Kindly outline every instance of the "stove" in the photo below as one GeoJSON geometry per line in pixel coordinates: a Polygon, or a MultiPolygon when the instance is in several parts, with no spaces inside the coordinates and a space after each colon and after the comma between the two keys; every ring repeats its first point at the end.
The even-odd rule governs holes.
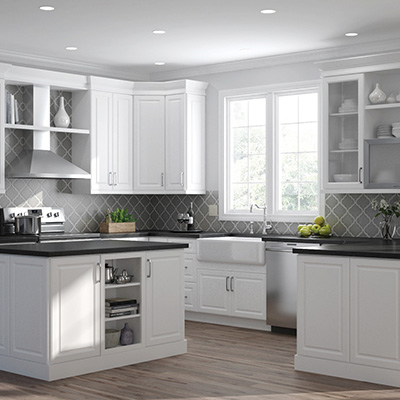
{"type": "Polygon", "coordinates": [[[65,233],[65,220],[64,209],[59,207],[39,207],[35,208],[19,207],[0,208],[0,235],[7,235],[15,233],[14,223],[15,217],[19,216],[30,215],[41,216],[41,227],[42,233],[65,233]]]}
{"type": "Polygon", "coordinates": [[[65,233],[65,218],[64,209],[60,207],[38,207],[34,208],[22,207],[8,207],[6,208],[0,208],[0,243],[15,242],[21,242],[32,241],[37,242],[65,240],[76,240],[100,238],[100,233],[65,233]],[[15,216],[32,215],[41,216],[41,233],[39,237],[34,235],[16,235],[14,226],[15,216]]]}

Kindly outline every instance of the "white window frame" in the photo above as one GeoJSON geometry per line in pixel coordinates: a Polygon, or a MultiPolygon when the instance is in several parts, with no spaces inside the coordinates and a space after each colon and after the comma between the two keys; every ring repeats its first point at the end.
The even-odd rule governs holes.
{"type": "Polygon", "coordinates": [[[228,210],[228,174],[230,161],[228,156],[229,142],[227,126],[227,104],[228,100],[261,96],[267,98],[267,135],[266,142],[268,154],[267,159],[267,178],[266,182],[267,190],[266,203],[268,211],[268,217],[274,222],[312,222],[315,217],[315,213],[285,213],[277,212],[276,207],[276,197],[273,192],[277,189],[276,152],[276,133],[273,124],[275,120],[275,94],[286,92],[290,94],[291,92],[306,93],[313,90],[318,92],[319,100],[319,108],[318,112],[319,120],[318,150],[319,168],[318,186],[319,200],[319,206],[318,215],[324,215],[325,198],[321,191],[322,183],[322,176],[321,137],[322,133],[321,104],[321,81],[317,81],[297,82],[296,83],[255,87],[219,91],[219,220],[256,221],[260,221],[263,219],[262,210],[253,210],[253,213],[233,210],[228,210]],[[268,188],[273,188],[273,190],[268,190],[268,188]]]}

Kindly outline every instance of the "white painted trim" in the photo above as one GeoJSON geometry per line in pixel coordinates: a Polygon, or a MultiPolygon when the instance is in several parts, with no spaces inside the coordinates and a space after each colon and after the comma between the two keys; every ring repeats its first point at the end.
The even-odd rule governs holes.
{"type": "Polygon", "coordinates": [[[400,371],[384,368],[380,368],[337,361],[308,357],[295,354],[295,370],[298,371],[308,372],[325,375],[360,381],[373,383],[397,387],[400,387],[400,371]]]}
{"type": "Polygon", "coordinates": [[[236,317],[221,315],[210,314],[201,312],[197,312],[185,311],[185,320],[190,321],[198,322],[215,324],[250,329],[266,331],[271,331],[271,327],[263,320],[259,320],[236,317]]]}

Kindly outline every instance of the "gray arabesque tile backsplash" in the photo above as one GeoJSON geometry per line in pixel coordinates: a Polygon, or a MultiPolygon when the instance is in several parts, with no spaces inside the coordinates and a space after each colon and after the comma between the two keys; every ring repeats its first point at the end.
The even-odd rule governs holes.
{"type": "MultiPolygon", "coordinates": [[[[94,195],[71,194],[71,181],[67,180],[25,179],[6,179],[6,195],[0,195],[0,207],[17,206],[31,207],[46,206],[58,206],[64,208],[67,220],[65,228],[67,232],[98,232],[99,225],[104,219],[107,209],[126,208],[138,218],[137,225],[138,230],[154,229],[159,230],[173,230],[179,228],[176,218],[176,212],[186,212],[190,202],[193,200],[196,220],[196,228],[206,231],[229,232],[249,232],[249,223],[241,221],[219,221],[217,217],[208,217],[208,204],[218,204],[218,192],[210,191],[203,195],[94,195]]],[[[375,213],[370,206],[372,199],[377,198],[376,195],[369,195],[331,194],[326,196],[325,217],[331,225],[335,235],[342,236],[367,237],[379,237],[379,224],[380,218],[374,218],[375,213]]],[[[280,234],[293,234],[297,232],[297,223],[275,223],[273,233],[280,234]]],[[[399,195],[386,195],[382,197],[391,202],[399,200],[399,195]]],[[[261,223],[255,223],[255,232],[261,232],[261,223]]],[[[400,220],[394,222],[400,225],[400,220]]]]}

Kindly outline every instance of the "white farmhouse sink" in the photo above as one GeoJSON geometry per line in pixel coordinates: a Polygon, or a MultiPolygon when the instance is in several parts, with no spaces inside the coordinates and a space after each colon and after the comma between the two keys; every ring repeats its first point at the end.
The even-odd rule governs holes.
{"type": "Polygon", "coordinates": [[[197,252],[198,260],[225,263],[231,263],[255,265],[264,265],[265,261],[265,244],[260,238],[252,237],[231,237],[202,238],[197,240],[197,252]]]}

